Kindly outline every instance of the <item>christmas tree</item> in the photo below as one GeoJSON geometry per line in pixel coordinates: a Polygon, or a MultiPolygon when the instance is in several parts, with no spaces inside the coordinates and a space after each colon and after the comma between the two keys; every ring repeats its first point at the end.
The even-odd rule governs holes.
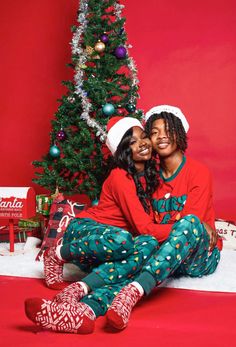
{"type": "Polygon", "coordinates": [[[99,197],[106,167],[108,152],[104,143],[106,138],[106,124],[111,116],[133,116],[138,118],[142,117],[142,111],[136,109],[136,101],[138,96],[138,84],[136,67],[128,52],[131,46],[127,44],[127,36],[124,29],[125,19],[121,14],[124,6],[117,1],[111,0],[81,0],[78,15],[78,25],[72,27],[73,36],[71,44],[72,48],[72,60],[70,65],[74,70],[74,81],[63,81],[67,88],[67,94],[62,96],[58,109],[52,122],[52,129],[50,135],[50,150],[40,161],[34,161],[33,165],[37,168],[36,177],[33,181],[49,190],[53,193],[56,189],[67,194],[86,194],[92,200],[99,197]]]}

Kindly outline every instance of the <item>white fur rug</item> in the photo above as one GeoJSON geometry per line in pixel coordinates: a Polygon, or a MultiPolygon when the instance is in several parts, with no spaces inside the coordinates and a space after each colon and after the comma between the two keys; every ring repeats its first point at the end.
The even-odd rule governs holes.
{"type": "MultiPolygon", "coordinates": [[[[226,292],[236,292],[236,250],[224,249],[222,252],[221,260],[215,273],[211,275],[198,278],[182,277],[178,279],[168,279],[162,286],[174,288],[179,288],[205,291],[226,292]]],[[[39,249],[34,246],[36,245],[30,246],[23,243],[19,243],[15,244],[15,252],[12,254],[9,253],[9,243],[0,243],[0,275],[11,276],[37,278],[43,278],[43,265],[42,261],[34,261],[39,249]]],[[[70,264],[66,264],[64,274],[65,279],[73,281],[77,280],[85,275],[75,266],[70,264]]]]}

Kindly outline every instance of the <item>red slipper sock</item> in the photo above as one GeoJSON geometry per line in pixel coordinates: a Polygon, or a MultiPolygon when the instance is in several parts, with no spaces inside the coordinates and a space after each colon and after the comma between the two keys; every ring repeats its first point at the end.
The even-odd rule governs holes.
{"type": "Polygon", "coordinates": [[[141,286],[137,282],[133,282],[123,288],[118,294],[113,301],[106,314],[107,320],[108,325],[116,329],[121,330],[125,328],[128,324],[131,312],[136,303],[140,300],[143,294],[143,290],[141,286]]]}
{"type": "Polygon", "coordinates": [[[60,292],[53,298],[53,302],[60,303],[68,303],[72,305],[77,305],[80,299],[84,297],[84,296],[88,294],[88,289],[85,283],[83,282],[76,282],[69,285],[60,292]]]}
{"type": "Polygon", "coordinates": [[[63,265],[65,262],[61,259],[59,259],[56,253],[56,247],[51,247],[47,249],[46,249],[44,253],[43,260],[44,258],[44,267],[45,281],[47,286],[52,289],[59,290],[63,289],[67,285],[63,280],[63,265]]]}
{"type": "Polygon", "coordinates": [[[89,306],[84,303],[78,303],[77,306],[73,306],[67,303],[58,304],[49,300],[38,298],[30,298],[25,301],[25,312],[28,318],[36,324],[36,325],[48,330],[59,332],[73,333],[86,334],[92,333],[94,330],[95,321],[96,317],[93,311],[89,306]]]}

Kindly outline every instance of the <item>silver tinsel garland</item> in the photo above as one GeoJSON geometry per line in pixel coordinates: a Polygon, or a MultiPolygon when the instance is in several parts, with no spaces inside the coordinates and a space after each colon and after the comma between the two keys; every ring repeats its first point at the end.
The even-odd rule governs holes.
{"type": "MultiPolygon", "coordinates": [[[[78,19],[79,25],[73,35],[71,44],[72,48],[72,54],[79,57],[77,66],[76,66],[74,78],[75,84],[75,93],[80,97],[82,106],[82,112],[80,118],[86,121],[87,125],[92,128],[96,129],[96,136],[98,136],[103,143],[106,139],[106,132],[104,128],[90,116],[92,105],[87,97],[87,94],[83,88],[84,69],[82,68],[86,63],[88,59],[88,54],[86,50],[82,48],[82,44],[83,34],[85,32],[88,22],[86,18],[88,10],[88,0],[79,0],[79,12],[78,19]]],[[[137,85],[139,81],[137,77],[137,69],[133,60],[133,59],[128,56],[128,49],[132,47],[131,45],[124,45],[127,51],[128,63],[128,67],[131,73],[131,85],[133,86],[137,85]]],[[[115,1],[114,8],[114,13],[117,20],[121,19],[121,14],[124,6],[115,1]]],[[[129,102],[130,104],[134,104],[136,99],[134,95],[131,95],[129,102]]]]}

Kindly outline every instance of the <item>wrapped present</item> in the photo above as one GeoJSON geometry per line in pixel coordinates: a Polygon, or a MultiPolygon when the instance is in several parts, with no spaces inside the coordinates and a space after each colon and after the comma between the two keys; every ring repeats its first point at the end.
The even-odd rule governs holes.
{"type": "Polygon", "coordinates": [[[53,201],[53,197],[45,194],[40,194],[42,195],[36,195],[36,209],[37,213],[41,214],[45,216],[49,216],[50,214],[50,209],[53,201]]]}
{"type": "Polygon", "coordinates": [[[22,228],[31,228],[40,227],[41,225],[41,223],[40,216],[36,216],[31,218],[25,219],[20,219],[18,222],[18,226],[22,228]]]}

